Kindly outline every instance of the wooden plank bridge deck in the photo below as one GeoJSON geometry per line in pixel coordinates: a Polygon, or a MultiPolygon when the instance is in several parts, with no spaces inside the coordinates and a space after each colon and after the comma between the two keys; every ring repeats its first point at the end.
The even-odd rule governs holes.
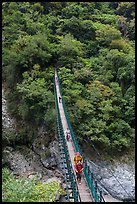
{"type": "MultiPolygon", "coordinates": [[[[84,172],[82,175],[81,184],[78,184],[78,183],[76,180],[77,184],[79,193],[81,201],[82,202],[93,202],[93,198],[90,192],[90,190],[87,183],[86,179],[84,175],[84,172]]],[[[64,111],[62,103],[63,102],[59,103],[59,98],[60,94],[58,85],[58,81],[56,80],[57,78],[57,74],[55,71],[55,78],[56,84],[57,96],[59,108],[60,114],[61,119],[64,132],[65,133],[67,126],[68,128],[67,122],[64,111]]],[[[69,141],[66,140],[68,148],[69,154],[72,164],[73,170],[74,170],[73,160],[75,153],[75,149],[72,141],[71,140],[69,141]]]]}

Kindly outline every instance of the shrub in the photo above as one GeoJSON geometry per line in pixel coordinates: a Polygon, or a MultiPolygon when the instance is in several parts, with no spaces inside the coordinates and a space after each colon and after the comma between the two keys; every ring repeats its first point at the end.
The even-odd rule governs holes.
{"type": "Polygon", "coordinates": [[[2,172],[2,180],[3,184],[2,185],[2,201],[5,202],[51,202],[49,201],[54,202],[56,199],[57,195],[60,195],[64,193],[64,190],[61,188],[59,183],[55,181],[53,181],[49,183],[42,183],[38,181],[36,176],[31,179],[28,179],[24,177],[18,179],[6,168],[4,168],[2,172]]]}

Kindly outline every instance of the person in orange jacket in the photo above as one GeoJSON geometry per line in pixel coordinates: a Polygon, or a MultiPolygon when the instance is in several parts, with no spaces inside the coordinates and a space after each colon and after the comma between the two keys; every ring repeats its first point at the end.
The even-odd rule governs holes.
{"type": "Polygon", "coordinates": [[[73,161],[74,165],[78,163],[78,161],[82,161],[80,162],[83,163],[83,159],[79,152],[76,152],[75,157],[74,155],[73,161]]]}
{"type": "Polygon", "coordinates": [[[82,164],[83,163],[83,159],[79,152],[76,152],[74,158],[73,159],[74,167],[75,169],[76,165],[78,162],[79,160],[82,164]]]}

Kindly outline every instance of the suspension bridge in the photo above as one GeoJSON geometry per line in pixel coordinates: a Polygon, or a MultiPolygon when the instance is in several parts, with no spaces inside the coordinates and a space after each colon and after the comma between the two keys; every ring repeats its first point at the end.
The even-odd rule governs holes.
{"type": "Polygon", "coordinates": [[[75,152],[79,152],[83,156],[81,151],[79,147],[72,129],[69,119],[68,115],[63,98],[62,97],[61,89],[58,74],[56,68],[55,70],[54,83],[54,87],[56,110],[56,122],[57,132],[59,144],[60,153],[61,157],[61,166],[64,178],[66,185],[66,201],[71,202],[105,202],[104,197],[103,199],[102,193],[99,189],[96,181],[90,167],[90,164],[87,159],[83,157],[84,161],[84,168],[82,178],[82,182],[80,186],[76,180],[76,176],[73,163],[73,159],[75,154],[75,152]],[[70,141],[67,141],[65,137],[65,132],[67,127],[68,127],[70,131],[71,139],[70,141]]]}

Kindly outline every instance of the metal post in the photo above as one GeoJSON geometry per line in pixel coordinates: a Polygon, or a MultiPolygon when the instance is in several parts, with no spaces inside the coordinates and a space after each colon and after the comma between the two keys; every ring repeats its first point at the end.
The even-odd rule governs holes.
{"type": "Polygon", "coordinates": [[[95,191],[97,194],[97,181],[95,179],[95,191]]]}
{"type": "Polygon", "coordinates": [[[78,202],[78,193],[79,192],[75,191],[74,196],[74,202],[78,202]]]}
{"type": "Polygon", "coordinates": [[[102,191],[100,191],[100,202],[102,202],[102,191]]]}
{"type": "Polygon", "coordinates": [[[87,166],[88,174],[89,176],[90,172],[90,168],[91,167],[87,166]]]}
{"type": "Polygon", "coordinates": [[[93,173],[91,171],[91,179],[93,183],[94,176],[93,178],[93,173]]]}
{"type": "Polygon", "coordinates": [[[98,202],[98,198],[97,189],[98,188],[97,185],[97,181],[95,179],[95,202],[98,202]]]}

